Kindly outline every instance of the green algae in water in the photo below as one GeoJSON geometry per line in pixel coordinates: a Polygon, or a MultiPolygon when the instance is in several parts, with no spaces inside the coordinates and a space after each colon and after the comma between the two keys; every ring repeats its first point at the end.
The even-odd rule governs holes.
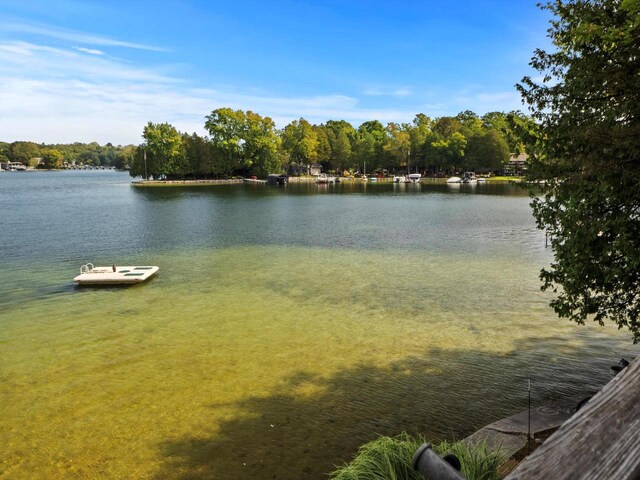
{"type": "Polygon", "coordinates": [[[122,289],[68,289],[5,308],[0,315],[0,406],[0,478],[273,478],[318,478],[352,456],[360,445],[380,434],[393,435],[404,430],[434,438],[460,436],[526,406],[526,392],[516,386],[533,377],[538,402],[600,386],[606,379],[605,363],[629,350],[629,337],[610,328],[580,327],[555,319],[546,307],[547,298],[539,292],[535,266],[512,259],[458,257],[394,250],[361,251],[312,247],[251,246],[168,252],[159,257],[160,275],[145,285],[122,289]],[[567,381],[566,368],[575,369],[567,381]]]}

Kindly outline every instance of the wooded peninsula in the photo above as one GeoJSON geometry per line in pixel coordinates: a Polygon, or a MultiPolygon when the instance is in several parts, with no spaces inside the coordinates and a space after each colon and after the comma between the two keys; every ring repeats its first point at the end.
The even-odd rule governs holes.
{"type": "Polygon", "coordinates": [[[220,108],[205,117],[204,127],[208,134],[204,136],[180,132],[172,124],[150,122],[144,127],[141,145],[120,146],[76,143],[69,145],[41,145],[31,142],[0,143],[0,160],[53,169],[75,164],[128,168],[132,177],[179,179],[209,179],[256,175],[263,178],[270,173],[304,174],[309,165],[320,165],[323,172],[350,173],[360,172],[366,167],[366,172],[420,172],[432,174],[471,170],[488,172],[501,170],[510,157],[523,152],[526,138],[534,126],[533,120],[519,111],[488,113],[481,117],[471,111],[464,111],[455,116],[445,116],[433,119],[421,113],[416,115],[412,123],[389,123],[385,126],[377,120],[367,121],[356,128],[344,120],[331,120],[319,125],[312,124],[303,118],[291,122],[282,129],[277,129],[273,120],[254,112],[220,108]]]}

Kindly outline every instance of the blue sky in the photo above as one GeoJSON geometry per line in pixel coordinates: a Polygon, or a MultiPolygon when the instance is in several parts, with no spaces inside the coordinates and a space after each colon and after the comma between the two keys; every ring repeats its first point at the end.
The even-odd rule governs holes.
{"type": "Polygon", "coordinates": [[[344,119],[356,126],[367,120],[410,122],[418,112],[435,118],[469,109],[481,115],[489,111],[524,109],[514,86],[523,76],[533,74],[528,64],[535,48],[548,48],[548,14],[535,7],[536,0],[420,1],[221,1],[187,0],[182,1],[0,0],[0,141],[29,140],[48,143],[81,141],[119,144],[140,143],[142,130],[147,121],[171,123],[182,131],[203,133],[204,117],[218,107],[251,110],[274,119],[279,128],[302,116],[313,123],[344,119]]]}

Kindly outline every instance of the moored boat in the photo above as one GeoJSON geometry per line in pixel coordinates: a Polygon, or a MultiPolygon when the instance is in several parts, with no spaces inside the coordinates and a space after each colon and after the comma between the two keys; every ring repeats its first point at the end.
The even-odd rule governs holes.
{"type": "Polygon", "coordinates": [[[474,184],[478,181],[476,176],[474,172],[465,172],[463,177],[462,182],[468,184],[474,184]]]}
{"type": "Polygon", "coordinates": [[[460,177],[455,176],[448,178],[447,181],[448,184],[457,184],[462,183],[462,178],[460,177]]]}
{"type": "Polygon", "coordinates": [[[328,184],[329,182],[329,180],[326,174],[319,174],[316,180],[316,183],[319,184],[328,184]]]}

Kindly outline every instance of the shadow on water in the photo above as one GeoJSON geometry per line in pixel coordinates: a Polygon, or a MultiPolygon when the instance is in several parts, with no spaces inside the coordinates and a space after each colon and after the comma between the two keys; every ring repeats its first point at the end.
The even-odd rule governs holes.
{"type": "MultiPolygon", "coordinates": [[[[430,438],[461,438],[491,422],[527,408],[527,377],[533,380],[533,405],[580,399],[588,392],[597,390],[609,380],[609,366],[617,360],[618,352],[603,352],[585,344],[568,344],[563,339],[547,338],[534,341],[521,341],[510,354],[471,351],[429,350],[421,357],[412,357],[381,367],[362,365],[340,371],[327,378],[300,372],[285,380],[267,396],[249,396],[234,404],[239,414],[216,425],[202,427],[211,434],[164,441],[159,447],[164,462],[156,478],[178,478],[182,479],[213,478],[228,479],[249,478],[264,479],[323,478],[337,466],[351,459],[359,446],[379,435],[396,435],[403,430],[430,438]],[[577,371],[591,373],[592,382],[586,385],[573,375],[577,371]],[[517,365],[538,365],[530,370],[518,369],[517,365]],[[558,351],[558,356],[549,358],[548,351],[558,351]]],[[[214,410],[223,406],[211,405],[214,410]]]]}

